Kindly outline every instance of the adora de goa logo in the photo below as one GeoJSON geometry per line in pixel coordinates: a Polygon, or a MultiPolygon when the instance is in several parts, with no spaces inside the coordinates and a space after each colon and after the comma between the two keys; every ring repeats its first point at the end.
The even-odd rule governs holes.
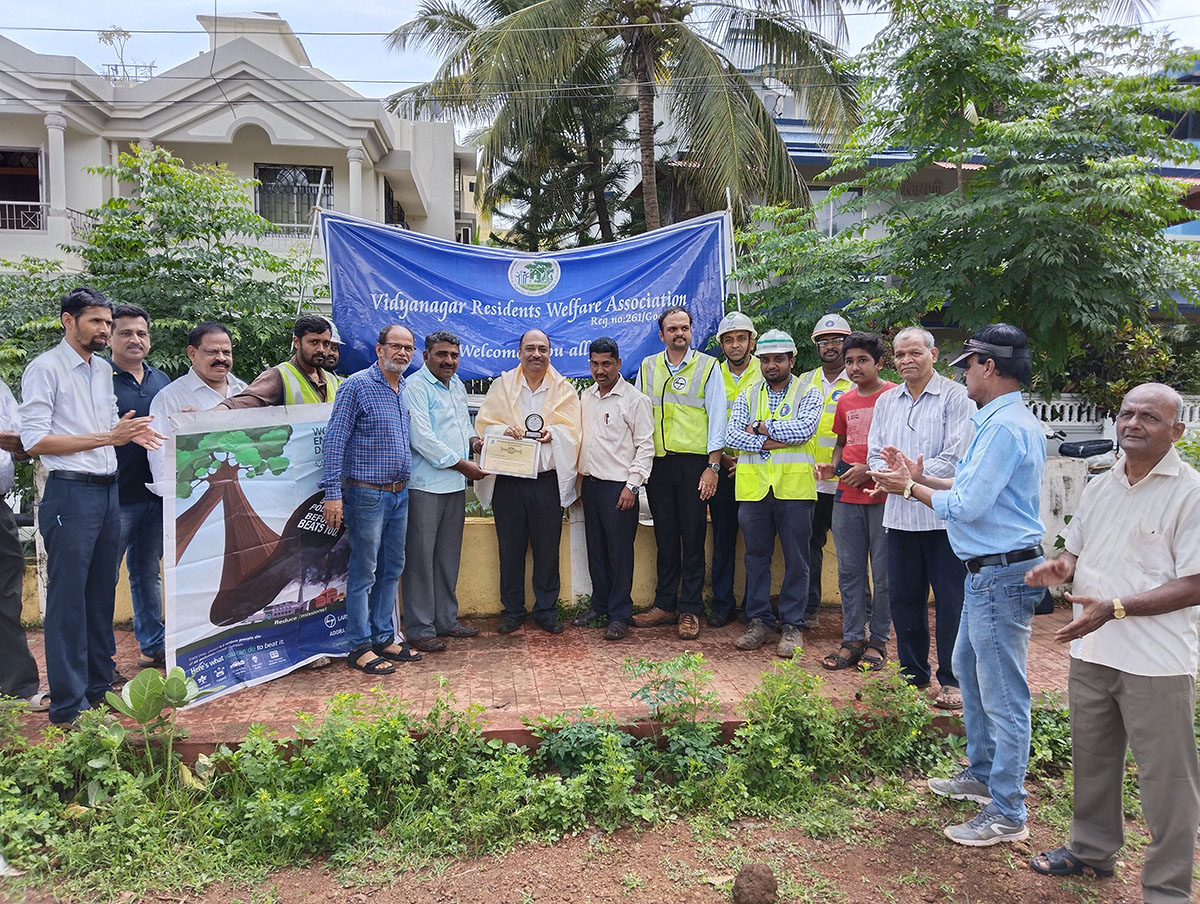
{"type": "Polygon", "coordinates": [[[561,270],[559,263],[553,259],[519,259],[513,261],[508,270],[509,282],[515,290],[526,296],[540,296],[552,290],[560,280],[561,270]]]}

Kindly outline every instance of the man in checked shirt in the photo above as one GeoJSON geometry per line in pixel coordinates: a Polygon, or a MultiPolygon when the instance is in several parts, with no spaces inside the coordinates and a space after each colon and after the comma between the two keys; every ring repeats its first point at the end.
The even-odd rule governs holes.
{"type": "Polygon", "coordinates": [[[395,663],[417,661],[422,657],[396,638],[393,615],[398,596],[399,580],[404,568],[408,507],[407,483],[412,469],[409,436],[410,415],[404,400],[404,372],[408,367],[416,344],[409,328],[390,323],[379,332],[376,348],[378,362],[348,378],[338,389],[323,441],[324,518],[335,531],[345,518],[350,547],[346,603],[347,617],[348,667],[374,676],[394,673],[395,663]]]}

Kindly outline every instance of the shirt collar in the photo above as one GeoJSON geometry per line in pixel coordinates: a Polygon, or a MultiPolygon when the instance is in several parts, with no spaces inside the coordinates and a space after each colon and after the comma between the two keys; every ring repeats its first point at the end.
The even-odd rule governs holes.
{"type": "Polygon", "coordinates": [[[971,417],[972,422],[979,428],[998,412],[1012,405],[1021,403],[1022,399],[1020,391],[1013,391],[999,396],[977,410],[971,417]]]}
{"type": "MultiPolygon", "coordinates": [[[[1177,449],[1173,445],[1138,484],[1144,483],[1151,476],[1178,476],[1182,471],[1185,465],[1177,449]]],[[[1119,478],[1121,482],[1126,488],[1130,487],[1125,469],[1127,457],[1123,455],[1113,467],[1113,471],[1119,478]]]]}
{"type": "MultiPolygon", "coordinates": [[[[935,395],[940,395],[943,387],[943,382],[951,382],[935,370],[932,374],[930,380],[923,389],[921,394],[929,393],[935,395]]],[[[913,398],[905,381],[901,380],[899,384],[900,392],[911,399],[913,398]]]]}
{"type": "MultiPolygon", "coordinates": [[[[386,385],[390,391],[392,388],[377,360],[371,366],[368,372],[371,379],[386,385]]],[[[406,381],[402,374],[399,379],[398,390],[403,391],[406,381]]]]}
{"type": "MultiPolygon", "coordinates": [[[[602,398],[607,398],[614,395],[618,396],[624,394],[626,390],[630,385],[622,376],[617,381],[607,395],[602,398]]],[[[587,391],[593,393],[597,398],[601,398],[597,386],[594,382],[593,385],[589,387],[587,391]]]]}

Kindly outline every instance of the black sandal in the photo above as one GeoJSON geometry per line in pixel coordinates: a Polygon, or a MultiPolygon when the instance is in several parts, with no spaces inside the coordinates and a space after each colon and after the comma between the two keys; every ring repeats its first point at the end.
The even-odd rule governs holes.
{"type": "Polygon", "coordinates": [[[415,651],[410,648],[407,643],[401,643],[399,652],[387,651],[388,644],[378,644],[371,647],[377,656],[394,663],[403,663],[420,661],[423,657],[421,653],[415,651]]]}
{"type": "Polygon", "coordinates": [[[1114,870],[1090,865],[1079,859],[1064,847],[1043,852],[1037,857],[1031,859],[1030,865],[1033,870],[1044,875],[1061,876],[1084,875],[1090,874],[1098,878],[1106,878],[1114,875],[1114,870]],[[1038,865],[1039,858],[1045,858],[1047,866],[1043,867],[1038,865]]]}
{"type": "Polygon", "coordinates": [[[395,672],[395,666],[378,656],[362,665],[357,661],[366,654],[375,652],[368,647],[353,651],[347,656],[346,661],[348,668],[372,675],[389,675],[395,672]]]}
{"type": "Polygon", "coordinates": [[[872,642],[868,642],[860,661],[862,666],[870,671],[877,671],[882,670],[887,661],[887,656],[886,645],[872,642]],[[873,653],[878,655],[869,655],[873,653]]]}
{"type": "Polygon", "coordinates": [[[827,655],[822,661],[822,666],[828,670],[841,670],[856,665],[863,656],[863,641],[844,641],[838,652],[827,655]],[[843,655],[843,651],[848,651],[850,655],[843,655]]]}

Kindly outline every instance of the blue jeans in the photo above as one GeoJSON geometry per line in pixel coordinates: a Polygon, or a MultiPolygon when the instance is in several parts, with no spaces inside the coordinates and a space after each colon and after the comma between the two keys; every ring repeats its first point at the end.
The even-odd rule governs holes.
{"type": "Polygon", "coordinates": [[[343,513],[350,549],[346,603],[347,617],[346,639],[351,653],[374,645],[391,643],[395,635],[393,614],[397,603],[400,577],[404,569],[408,506],[408,491],[387,492],[350,484],[343,492],[343,513]]]}
{"type": "Polygon", "coordinates": [[[1030,750],[1031,720],[1031,695],[1025,678],[1034,609],[1044,590],[1023,584],[1025,573],[1044,560],[1040,557],[1023,562],[985,567],[977,573],[968,573],[965,582],[964,603],[953,658],[954,673],[960,681],[970,774],[988,785],[990,795],[1003,816],[1022,824],[1026,818],[1024,781],[1030,750]]]}
{"type": "Polygon", "coordinates": [[[164,632],[160,567],[163,551],[163,511],[161,498],[156,500],[121,505],[120,555],[124,556],[129,579],[133,614],[133,628],[141,652],[148,657],[164,651],[164,632]]]}

